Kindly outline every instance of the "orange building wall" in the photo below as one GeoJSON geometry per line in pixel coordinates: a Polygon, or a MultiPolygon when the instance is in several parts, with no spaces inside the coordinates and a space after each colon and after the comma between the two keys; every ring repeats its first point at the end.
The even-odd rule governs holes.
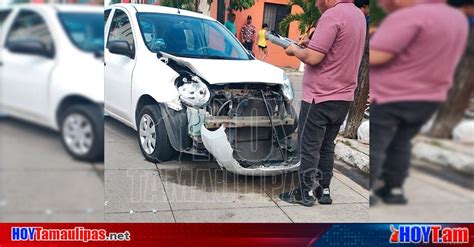
{"type": "MultiPolygon", "coordinates": [[[[240,41],[240,32],[242,27],[246,22],[247,15],[252,15],[252,22],[258,32],[261,28],[263,24],[264,8],[264,3],[282,4],[287,5],[289,1],[287,0],[256,0],[255,5],[248,9],[240,12],[236,11],[236,18],[235,23],[238,37],[240,41]]],[[[296,58],[287,56],[282,48],[271,43],[272,42],[267,41],[268,47],[268,55],[265,61],[276,66],[283,67],[290,67],[296,69],[300,67],[300,61],[296,58]]],[[[290,23],[289,34],[289,39],[297,40],[299,36],[298,23],[296,22],[290,23]]],[[[211,7],[211,17],[217,19],[217,0],[213,0],[211,7]]],[[[291,11],[291,13],[298,13],[302,11],[298,6],[294,6],[291,11]]],[[[254,44],[253,51],[258,59],[259,53],[258,48],[256,44],[254,44]]],[[[227,11],[226,13],[226,19],[227,17],[227,11]]]]}

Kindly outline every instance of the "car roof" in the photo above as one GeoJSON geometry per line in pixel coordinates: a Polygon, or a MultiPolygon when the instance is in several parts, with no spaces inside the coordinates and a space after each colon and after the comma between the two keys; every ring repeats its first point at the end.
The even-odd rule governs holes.
{"type": "Polygon", "coordinates": [[[199,18],[203,19],[214,20],[214,19],[206,15],[191,11],[180,9],[162,6],[146,4],[113,4],[115,5],[110,5],[107,9],[120,6],[125,8],[130,11],[141,13],[144,12],[153,13],[157,13],[170,14],[186,16],[199,18]]]}
{"type": "Polygon", "coordinates": [[[16,4],[11,6],[7,9],[24,8],[32,8],[40,10],[54,11],[61,12],[90,12],[103,13],[103,7],[101,6],[92,5],[76,4],[16,4]]]}

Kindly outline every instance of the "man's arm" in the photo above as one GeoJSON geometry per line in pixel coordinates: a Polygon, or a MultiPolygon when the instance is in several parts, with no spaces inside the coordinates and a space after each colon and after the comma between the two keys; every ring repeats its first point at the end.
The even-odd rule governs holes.
{"type": "Polygon", "coordinates": [[[379,65],[384,64],[392,60],[395,56],[395,54],[390,52],[381,51],[373,49],[370,49],[369,52],[369,64],[372,65],[379,65]]]}
{"type": "Polygon", "coordinates": [[[304,63],[309,65],[313,65],[313,66],[318,64],[321,63],[325,56],[325,54],[309,48],[301,48],[296,45],[292,44],[286,50],[287,55],[294,56],[304,63]]]}
{"type": "Polygon", "coordinates": [[[256,29],[254,26],[253,33],[253,42],[256,42],[256,32],[257,34],[256,29]]]}
{"type": "Polygon", "coordinates": [[[387,16],[380,26],[373,33],[369,42],[369,64],[373,66],[380,65],[390,62],[392,60],[410,46],[416,36],[420,31],[420,20],[409,19],[412,18],[412,13],[408,11],[398,11],[387,16]]]}
{"type": "Polygon", "coordinates": [[[312,66],[320,64],[323,60],[332,47],[338,35],[339,31],[339,25],[340,21],[339,18],[332,16],[331,13],[325,13],[319,20],[316,28],[313,35],[312,34],[311,40],[306,37],[301,38],[303,39],[299,41],[299,46],[294,44],[290,45],[286,50],[287,55],[296,56],[299,60],[308,65],[312,65],[312,66]]]}

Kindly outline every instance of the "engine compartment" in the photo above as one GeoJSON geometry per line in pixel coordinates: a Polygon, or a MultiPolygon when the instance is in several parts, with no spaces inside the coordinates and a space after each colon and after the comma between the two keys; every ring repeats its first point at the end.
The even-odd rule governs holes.
{"type": "MultiPolygon", "coordinates": [[[[212,132],[224,125],[227,138],[233,150],[233,158],[246,168],[252,168],[252,166],[287,164],[295,164],[298,160],[296,149],[295,132],[297,125],[297,117],[290,100],[284,98],[281,85],[274,85],[262,83],[232,83],[221,85],[211,85],[202,79],[188,67],[170,58],[166,63],[179,74],[175,81],[175,85],[180,95],[180,101],[183,105],[182,114],[186,114],[186,135],[192,141],[183,141],[189,145],[186,150],[193,150],[199,153],[206,152],[201,135],[201,130],[203,126],[212,132]]],[[[181,122],[176,124],[185,124],[181,122]]]]}

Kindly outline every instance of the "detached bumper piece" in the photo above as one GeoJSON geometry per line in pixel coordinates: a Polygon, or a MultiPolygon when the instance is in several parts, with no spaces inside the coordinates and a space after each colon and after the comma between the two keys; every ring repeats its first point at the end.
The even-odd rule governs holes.
{"type": "MultiPolygon", "coordinates": [[[[206,148],[216,159],[219,165],[229,171],[238,174],[252,176],[270,176],[297,170],[299,166],[298,158],[296,157],[293,159],[285,161],[257,160],[243,160],[238,155],[243,150],[234,150],[234,149],[228,139],[227,130],[224,126],[222,126],[216,130],[212,131],[203,126],[202,125],[201,132],[202,140],[206,148]]],[[[255,152],[249,152],[252,153],[262,153],[257,156],[263,156],[265,152],[255,150],[255,152]]]]}

